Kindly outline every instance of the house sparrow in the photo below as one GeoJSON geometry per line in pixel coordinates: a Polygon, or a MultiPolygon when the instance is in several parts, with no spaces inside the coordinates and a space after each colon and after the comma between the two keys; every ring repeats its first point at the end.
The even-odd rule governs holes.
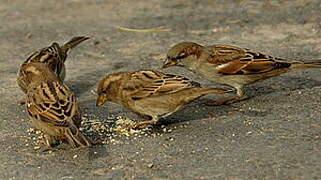
{"type": "Polygon", "coordinates": [[[181,76],[169,74],[165,74],[159,71],[151,70],[143,70],[145,71],[118,72],[109,74],[102,79],[99,83],[97,91],[98,97],[96,103],[98,107],[109,101],[122,105],[136,113],[143,116],[148,116],[150,120],[134,124],[132,127],[140,127],[156,123],[161,118],[168,116],[177,111],[183,108],[184,105],[195,99],[207,94],[222,94],[230,91],[225,90],[200,87],[200,84],[181,76]]]}
{"type": "Polygon", "coordinates": [[[177,44],[170,49],[167,54],[167,58],[163,65],[163,69],[172,66],[182,66],[208,79],[216,82],[234,87],[237,91],[237,95],[216,101],[207,102],[208,105],[218,105],[223,104],[237,100],[245,95],[244,86],[250,84],[297,69],[314,68],[321,68],[321,60],[313,61],[303,61],[288,62],[283,59],[263,54],[254,50],[244,49],[234,46],[216,44],[218,45],[204,46],[191,42],[184,42],[177,44]]]}
{"type": "Polygon", "coordinates": [[[27,111],[35,127],[43,131],[46,145],[51,148],[58,140],[66,141],[73,147],[84,147],[91,146],[91,142],[81,133],[79,129],[81,122],[81,115],[75,95],[67,86],[63,84],[58,76],[45,64],[37,62],[32,62],[22,65],[21,72],[25,77],[24,82],[26,82],[27,96],[26,100],[27,106],[27,111]]]}
{"type": "Polygon", "coordinates": [[[21,66],[18,72],[18,84],[22,90],[22,91],[26,93],[26,88],[25,83],[21,81],[21,67],[26,64],[33,62],[40,62],[48,65],[52,71],[56,73],[60,79],[61,80],[63,81],[65,77],[65,66],[64,64],[68,53],[70,49],[74,48],[76,46],[80,43],[90,38],[88,37],[84,37],[80,36],[78,37],[74,37],[69,41],[62,46],[59,46],[59,44],[55,42],[50,46],[39,50],[30,55],[24,62],[21,66]]]}

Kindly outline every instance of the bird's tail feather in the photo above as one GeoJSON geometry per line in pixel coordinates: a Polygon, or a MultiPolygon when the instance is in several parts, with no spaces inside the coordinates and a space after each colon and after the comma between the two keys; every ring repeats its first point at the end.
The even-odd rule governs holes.
{"type": "Polygon", "coordinates": [[[292,63],[291,67],[289,68],[294,69],[298,69],[313,68],[321,68],[321,60],[309,60],[311,61],[306,61],[296,62],[292,63]]]}
{"type": "Polygon", "coordinates": [[[73,48],[82,42],[89,39],[89,37],[81,36],[76,36],[78,37],[74,37],[62,46],[62,51],[66,53],[71,49],[73,48]]]}

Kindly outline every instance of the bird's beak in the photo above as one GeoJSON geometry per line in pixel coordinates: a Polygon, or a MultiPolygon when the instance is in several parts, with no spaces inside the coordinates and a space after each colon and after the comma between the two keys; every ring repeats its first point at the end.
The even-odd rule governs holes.
{"type": "Polygon", "coordinates": [[[101,106],[106,103],[107,99],[106,95],[99,95],[96,101],[96,106],[101,106]]]}
{"type": "Polygon", "coordinates": [[[168,67],[177,65],[177,61],[174,61],[170,59],[166,59],[162,67],[163,68],[168,68],[168,67]]]}

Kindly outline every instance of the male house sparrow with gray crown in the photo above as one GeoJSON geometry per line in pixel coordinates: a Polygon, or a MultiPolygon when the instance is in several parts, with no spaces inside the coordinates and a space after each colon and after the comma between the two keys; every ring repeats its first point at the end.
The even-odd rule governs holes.
{"type": "Polygon", "coordinates": [[[81,115],[75,95],[67,86],[63,84],[58,76],[45,64],[37,62],[31,62],[21,66],[21,77],[22,75],[26,86],[27,96],[26,102],[27,106],[27,111],[35,127],[44,133],[45,142],[48,147],[51,147],[59,141],[66,141],[73,147],[86,147],[91,146],[91,142],[81,133],[79,129],[81,122],[81,115]]]}
{"type": "Polygon", "coordinates": [[[321,68],[321,60],[311,61],[300,61],[288,62],[283,59],[263,54],[254,50],[240,48],[235,46],[216,44],[217,45],[204,46],[191,42],[183,42],[175,45],[168,51],[167,58],[163,65],[163,69],[172,66],[182,66],[197,74],[215,82],[231,86],[237,90],[237,94],[234,96],[206,103],[209,105],[219,105],[238,100],[245,95],[244,86],[250,84],[297,69],[316,68],[321,68]]]}
{"type": "MultiPolygon", "coordinates": [[[[38,62],[42,63],[47,64],[50,69],[57,74],[61,81],[63,81],[65,77],[65,63],[69,50],[70,50],[75,47],[82,42],[90,38],[88,37],[84,37],[80,36],[78,37],[74,37],[62,46],[59,46],[59,44],[55,42],[51,45],[48,47],[43,48],[35,52],[28,57],[21,66],[22,67],[23,65],[34,62],[38,62]]],[[[26,93],[26,87],[25,82],[18,78],[18,84],[22,90],[22,91],[26,93]]],[[[20,77],[21,72],[21,68],[20,68],[18,72],[18,77],[20,77]]]]}
{"type": "Polygon", "coordinates": [[[161,118],[168,116],[184,107],[188,103],[193,100],[207,94],[222,94],[230,91],[218,89],[200,87],[200,84],[181,76],[169,74],[165,74],[159,71],[151,70],[145,70],[141,71],[119,72],[109,74],[102,78],[99,83],[97,91],[98,95],[96,105],[100,106],[109,101],[122,105],[127,108],[140,115],[149,117],[149,120],[134,124],[132,127],[143,127],[151,124],[155,124],[161,118]]]}

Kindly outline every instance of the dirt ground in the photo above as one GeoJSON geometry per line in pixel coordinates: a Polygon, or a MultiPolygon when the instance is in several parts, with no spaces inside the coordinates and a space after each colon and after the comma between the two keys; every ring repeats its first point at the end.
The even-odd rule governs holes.
{"type": "MultiPolygon", "coordinates": [[[[233,179],[321,179],[321,73],[319,69],[293,72],[261,82],[247,88],[250,99],[234,104],[215,107],[207,107],[202,104],[214,96],[206,96],[188,105],[184,110],[173,115],[162,121],[164,125],[160,125],[143,134],[129,136],[113,133],[106,134],[105,144],[88,149],[79,149],[73,150],[64,145],[53,151],[34,150],[34,135],[29,135],[27,130],[32,126],[23,107],[17,105],[17,101],[24,96],[16,84],[16,73],[19,66],[33,51],[49,45],[55,41],[62,43],[77,35],[90,35],[91,39],[72,50],[66,63],[67,69],[67,77],[66,82],[77,94],[86,119],[105,123],[106,126],[113,125],[117,116],[139,119],[134,114],[118,105],[110,103],[105,107],[95,108],[95,96],[90,92],[95,88],[99,79],[108,72],[160,68],[163,58],[169,47],[179,42],[188,40],[203,44],[226,43],[254,49],[276,56],[296,60],[321,59],[321,0],[205,0],[201,1],[183,0],[170,1],[150,0],[127,1],[123,0],[74,0],[64,1],[22,0],[16,1],[0,0],[0,70],[1,74],[0,101],[0,160],[0,179],[233,179]],[[171,30],[164,32],[132,32],[121,30],[118,26],[137,29],[143,29],[164,26],[171,30]]],[[[174,67],[164,71],[186,76],[200,82],[205,86],[220,86],[203,79],[181,68],[174,67]]]]}

